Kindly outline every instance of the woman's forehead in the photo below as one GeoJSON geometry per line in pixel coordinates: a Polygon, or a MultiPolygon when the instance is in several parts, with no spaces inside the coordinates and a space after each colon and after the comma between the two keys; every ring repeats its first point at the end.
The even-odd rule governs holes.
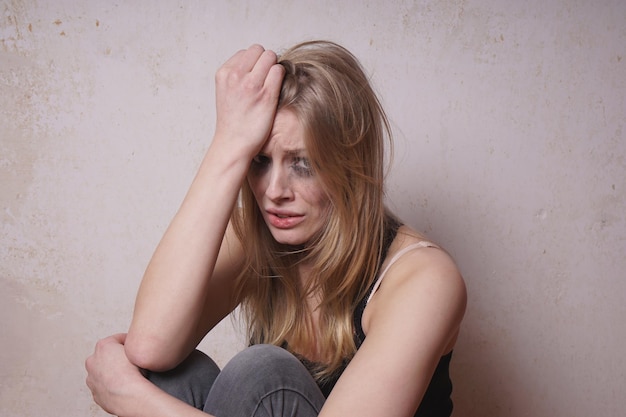
{"type": "Polygon", "coordinates": [[[303,126],[298,118],[292,111],[286,110],[279,110],[276,115],[273,126],[269,137],[263,148],[263,152],[274,152],[279,151],[286,154],[294,156],[301,156],[307,154],[307,152],[303,126]]]}

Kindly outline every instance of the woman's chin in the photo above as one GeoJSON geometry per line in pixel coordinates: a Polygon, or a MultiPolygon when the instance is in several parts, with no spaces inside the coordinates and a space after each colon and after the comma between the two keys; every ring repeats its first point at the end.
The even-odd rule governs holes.
{"type": "Polygon", "coordinates": [[[271,230],[272,235],[275,241],[281,245],[290,246],[301,249],[302,249],[311,238],[308,236],[304,236],[300,233],[292,233],[279,230],[277,231],[271,230]]]}
{"type": "Polygon", "coordinates": [[[301,248],[305,246],[306,242],[300,239],[291,239],[282,237],[278,237],[274,236],[274,240],[278,243],[282,245],[295,247],[296,248],[301,248]]]}

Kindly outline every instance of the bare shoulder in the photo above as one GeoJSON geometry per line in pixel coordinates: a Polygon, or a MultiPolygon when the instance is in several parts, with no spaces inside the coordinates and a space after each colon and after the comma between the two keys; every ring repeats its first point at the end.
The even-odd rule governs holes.
{"type": "Polygon", "coordinates": [[[465,282],[454,260],[444,249],[406,226],[402,226],[390,248],[382,269],[390,265],[379,287],[365,310],[363,318],[363,327],[366,332],[377,322],[389,327],[389,321],[409,323],[422,326],[427,322],[440,327],[430,330],[438,334],[439,343],[444,343],[443,351],[450,350],[454,343],[460,324],[465,312],[467,297],[465,282]],[[393,264],[388,264],[393,260],[393,264]]]}
{"type": "Polygon", "coordinates": [[[448,252],[436,243],[423,236],[406,226],[401,226],[384,262],[384,266],[393,261],[383,282],[387,282],[389,288],[392,282],[398,285],[407,280],[412,282],[425,281],[431,281],[445,285],[454,285],[464,284],[463,279],[454,261],[448,252]]]}

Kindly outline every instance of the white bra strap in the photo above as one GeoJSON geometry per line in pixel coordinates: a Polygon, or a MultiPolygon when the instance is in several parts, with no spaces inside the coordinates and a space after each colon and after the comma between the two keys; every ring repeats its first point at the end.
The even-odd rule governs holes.
{"type": "Polygon", "coordinates": [[[383,270],[379,275],[372,289],[366,302],[367,305],[379,287],[385,275],[391,266],[401,257],[405,254],[413,250],[420,248],[430,247],[439,248],[436,244],[428,241],[420,241],[413,244],[407,246],[396,253],[389,262],[383,270]]]}

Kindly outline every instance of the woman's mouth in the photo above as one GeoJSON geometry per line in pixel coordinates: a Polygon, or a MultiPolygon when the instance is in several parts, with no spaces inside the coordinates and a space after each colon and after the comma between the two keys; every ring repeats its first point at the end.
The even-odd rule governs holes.
{"type": "Polygon", "coordinates": [[[288,229],[296,226],[304,220],[304,216],[299,214],[288,212],[271,210],[266,212],[267,214],[268,223],[272,226],[279,229],[288,229]]]}

